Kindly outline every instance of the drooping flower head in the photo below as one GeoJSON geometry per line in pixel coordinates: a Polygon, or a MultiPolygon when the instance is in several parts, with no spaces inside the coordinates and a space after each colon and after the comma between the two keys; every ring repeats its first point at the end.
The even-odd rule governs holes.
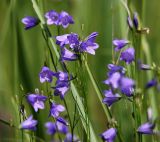
{"type": "Polygon", "coordinates": [[[67,12],[63,11],[60,13],[59,19],[60,23],[61,26],[62,24],[63,28],[67,28],[69,25],[70,24],[74,24],[74,20],[73,20],[72,16],[70,16],[67,12]]]}
{"type": "Polygon", "coordinates": [[[153,134],[154,133],[153,130],[155,126],[155,125],[149,122],[147,122],[143,124],[138,128],[137,132],[141,133],[142,134],[153,134]]]}
{"type": "Polygon", "coordinates": [[[44,68],[43,66],[40,73],[39,74],[41,84],[42,83],[46,82],[50,82],[51,84],[52,80],[52,79],[55,74],[55,73],[48,68],[49,67],[44,66],[44,68]]]}
{"type": "Polygon", "coordinates": [[[38,26],[39,20],[37,18],[29,16],[25,16],[27,17],[22,18],[22,22],[25,26],[26,31],[27,30],[31,28],[36,26],[37,24],[38,26]]]}
{"type": "Polygon", "coordinates": [[[122,93],[129,97],[133,96],[135,84],[135,81],[130,78],[124,77],[122,77],[120,81],[120,89],[122,93]]]}
{"type": "Polygon", "coordinates": [[[26,120],[21,123],[21,129],[33,130],[34,132],[36,130],[36,126],[38,122],[37,120],[34,120],[32,115],[30,116],[26,119],[26,120]]]}
{"type": "Polygon", "coordinates": [[[87,37],[85,41],[82,41],[80,45],[80,49],[82,52],[86,52],[90,54],[95,55],[95,50],[100,47],[99,46],[96,42],[95,44],[95,38],[97,37],[98,33],[96,32],[94,32],[92,33],[87,37]]]}
{"type": "Polygon", "coordinates": [[[38,110],[39,109],[44,109],[45,108],[44,103],[46,101],[47,97],[42,95],[34,94],[30,94],[28,95],[27,96],[27,101],[31,104],[35,111],[36,113],[38,110]]]}
{"type": "Polygon", "coordinates": [[[115,138],[116,138],[117,130],[115,128],[111,128],[107,130],[101,134],[101,138],[106,142],[114,142],[115,138]]]}
{"type": "Polygon", "coordinates": [[[47,19],[47,24],[49,25],[56,24],[54,25],[59,25],[59,15],[56,11],[52,10],[51,10],[45,14],[45,16],[47,19]]]}
{"type": "Polygon", "coordinates": [[[139,27],[138,14],[135,12],[134,14],[133,21],[135,28],[138,29],[139,27]]]}
{"type": "Polygon", "coordinates": [[[55,72],[55,77],[57,77],[58,81],[62,81],[60,82],[64,81],[68,81],[70,76],[69,76],[67,72],[59,71],[56,73],[55,72]]]}
{"type": "Polygon", "coordinates": [[[48,122],[46,123],[45,124],[46,129],[47,127],[47,131],[46,131],[48,135],[54,135],[56,132],[56,124],[52,122],[48,122]]]}
{"type": "Polygon", "coordinates": [[[121,53],[120,60],[122,60],[126,62],[128,64],[129,64],[133,61],[135,60],[135,49],[131,47],[129,48],[128,48],[124,51],[121,53]]]}
{"type": "Polygon", "coordinates": [[[113,73],[117,72],[121,73],[123,76],[125,74],[126,70],[124,67],[112,64],[108,64],[108,68],[109,70],[107,74],[109,78],[113,73]]]}
{"type": "Polygon", "coordinates": [[[108,105],[109,106],[110,106],[114,103],[121,99],[120,95],[118,94],[112,94],[114,93],[110,90],[105,90],[104,93],[105,97],[102,101],[103,103],[108,105]]]}
{"type": "Polygon", "coordinates": [[[158,83],[156,79],[151,79],[153,80],[148,81],[145,87],[147,89],[148,89],[157,85],[158,83]]]}
{"type": "Polygon", "coordinates": [[[111,86],[112,88],[117,89],[119,87],[119,83],[121,78],[121,74],[118,72],[116,72],[112,74],[108,79],[104,81],[104,83],[111,86]]]}
{"type": "Polygon", "coordinates": [[[54,117],[55,118],[56,118],[60,115],[58,114],[62,112],[65,111],[65,107],[59,104],[53,103],[51,105],[50,112],[50,116],[54,117]]]}
{"type": "Polygon", "coordinates": [[[129,41],[124,39],[115,39],[114,41],[113,39],[113,44],[116,48],[115,47],[115,51],[119,51],[120,50],[124,47],[129,43],[129,41]]]}
{"type": "Polygon", "coordinates": [[[141,70],[151,70],[151,66],[147,64],[143,64],[140,59],[139,61],[138,59],[138,68],[141,70]]]}
{"type": "Polygon", "coordinates": [[[61,60],[63,61],[67,60],[65,61],[74,61],[78,59],[78,58],[77,54],[76,54],[72,52],[66,48],[64,47],[65,48],[61,48],[61,60]]]}

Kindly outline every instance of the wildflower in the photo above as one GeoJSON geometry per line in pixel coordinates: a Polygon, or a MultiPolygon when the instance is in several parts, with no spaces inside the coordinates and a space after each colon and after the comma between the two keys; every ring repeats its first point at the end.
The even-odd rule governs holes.
{"type": "Polygon", "coordinates": [[[78,58],[77,54],[74,53],[70,51],[66,48],[65,47],[61,49],[61,60],[64,61],[64,60],[69,61],[74,61],[78,59],[78,58]]]}
{"type": "Polygon", "coordinates": [[[128,16],[127,21],[128,24],[130,29],[134,28],[133,27],[133,23],[130,17],[131,16],[128,16]]]}
{"type": "Polygon", "coordinates": [[[66,46],[65,45],[69,44],[69,41],[67,37],[70,35],[68,34],[63,34],[65,35],[57,36],[56,37],[56,44],[61,46],[62,47],[66,46]]]}
{"type": "Polygon", "coordinates": [[[67,133],[65,138],[64,142],[78,142],[79,140],[76,136],[71,134],[72,133],[67,133]]]}
{"type": "Polygon", "coordinates": [[[145,88],[147,89],[153,87],[157,85],[157,80],[155,79],[150,80],[146,85],[145,88]]]}
{"type": "Polygon", "coordinates": [[[98,34],[97,32],[94,32],[88,36],[85,41],[81,42],[80,46],[80,50],[84,52],[86,52],[90,54],[95,55],[95,50],[100,47],[99,46],[96,42],[95,44],[95,39],[98,34]]]}
{"type": "Polygon", "coordinates": [[[128,64],[130,64],[133,60],[134,62],[135,56],[135,52],[134,48],[130,47],[131,48],[128,48],[124,51],[121,53],[120,60],[122,60],[126,62],[128,64]]]}
{"type": "Polygon", "coordinates": [[[47,24],[49,25],[56,24],[54,25],[59,25],[59,15],[56,11],[52,10],[51,10],[45,14],[45,16],[47,19],[47,24]]]}
{"type": "Polygon", "coordinates": [[[56,121],[56,125],[58,130],[58,132],[65,134],[68,133],[68,126],[64,125],[62,122],[58,121],[56,121]]]}
{"type": "Polygon", "coordinates": [[[54,135],[56,132],[56,124],[51,122],[47,122],[46,124],[45,122],[45,126],[47,129],[47,134],[52,135],[54,135]]]}
{"type": "Polygon", "coordinates": [[[107,130],[101,134],[101,137],[104,141],[109,142],[114,142],[114,141],[116,137],[117,130],[115,128],[111,128],[107,130]]]}
{"type": "Polygon", "coordinates": [[[42,69],[40,73],[39,72],[40,81],[41,83],[48,82],[52,82],[52,77],[56,74],[47,67],[45,66],[43,67],[42,68],[42,69]]]}
{"type": "Polygon", "coordinates": [[[36,26],[37,24],[38,26],[39,20],[38,19],[30,16],[25,16],[27,17],[22,18],[22,22],[25,26],[26,31],[27,30],[31,28],[36,26]]]}
{"type": "Polygon", "coordinates": [[[39,109],[44,109],[45,105],[44,107],[44,102],[46,101],[47,97],[42,95],[34,94],[29,94],[27,97],[28,102],[32,105],[36,113],[38,110],[39,109]]]}
{"type": "Polygon", "coordinates": [[[57,117],[56,119],[57,121],[62,123],[67,126],[69,125],[69,124],[65,119],[61,117],[57,117]]]}
{"type": "Polygon", "coordinates": [[[143,124],[138,128],[137,132],[141,133],[142,134],[153,134],[153,130],[155,126],[155,125],[149,122],[147,122],[143,124]]]}
{"type": "Polygon", "coordinates": [[[67,72],[57,71],[59,72],[55,73],[55,75],[59,81],[68,81],[69,80],[69,76],[67,72]]]}
{"type": "Polygon", "coordinates": [[[135,84],[134,80],[131,79],[126,77],[122,77],[120,81],[120,89],[122,93],[129,97],[131,97],[133,95],[134,91],[135,84]]]}
{"type": "Polygon", "coordinates": [[[52,117],[57,118],[59,115],[59,113],[65,111],[65,107],[61,105],[54,103],[52,103],[51,106],[50,110],[50,114],[52,117]]]}
{"type": "Polygon", "coordinates": [[[58,23],[64,27],[62,28],[67,28],[69,24],[74,24],[74,20],[73,20],[72,16],[70,16],[67,12],[63,11],[60,13],[59,19],[60,23],[58,23]]]}
{"type": "Polygon", "coordinates": [[[21,123],[21,128],[24,129],[31,130],[35,131],[36,130],[36,126],[38,122],[37,120],[34,120],[32,115],[30,116],[26,119],[26,120],[21,123]]]}
{"type": "Polygon", "coordinates": [[[135,12],[134,14],[133,21],[135,27],[138,31],[139,24],[138,19],[138,14],[135,12]]]}
{"type": "Polygon", "coordinates": [[[121,74],[118,72],[116,72],[112,74],[108,79],[104,81],[105,84],[110,85],[112,86],[110,87],[114,87],[112,88],[117,89],[119,86],[119,82],[121,78],[121,74]]]}
{"type": "Polygon", "coordinates": [[[108,64],[108,68],[109,70],[107,75],[108,75],[109,78],[113,73],[118,72],[122,74],[122,75],[125,74],[126,70],[124,67],[115,65],[113,64],[108,64]]]}
{"type": "Polygon", "coordinates": [[[140,59],[139,61],[138,59],[138,68],[142,70],[151,70],[151,66],[147,64],[143,64],[140,59]]]}
{"type": "Polygon", "coordinates": [[[79,50],[79,39],[77,38],[79,38],[77,34],[73,33],[72,33],[68,35],[67,38],[69,42],[70,47],[76,52],[80,51],[79,50]]]}
{"type": "Polygon", "coordinates": [[[59,81],[58,80],[55,87],[51,87],[55,89],[54,92],[55,97],[56,96],[60,95],[60,98],[63,99],[64,99],[65,94],[66,94],[69,89],[69,82],[59,81]]]}
{"type": "Polygon", "coordinates": [[[109,106],[110,106],[114,103],[121,99],[120,95],[118,94],[112,94],[114,93],[110,90],[105,90],[104,93],[105,97],[102,101],[103,103],[108,105],[109,106]]]}
{"type": "Polygon", "coordinates": [[[115,51],[119,51],[121,49],[129,43],[129,41],[124,39],[115,39],[114,41],[113,39],[113,44],[116,48],[115,47],[115,51]]]}

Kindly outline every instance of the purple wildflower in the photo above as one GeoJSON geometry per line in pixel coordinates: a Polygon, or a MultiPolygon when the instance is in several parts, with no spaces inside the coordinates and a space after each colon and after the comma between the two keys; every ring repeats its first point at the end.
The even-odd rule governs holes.
{"type": "Polygon", "coordinates": [[[74,20],[73,20],[72,16],[70,16],[67,12],[63,11],[60,13],[59,19],[60,23],[61,26],[62,24],[63,28],[67,28],[69,24],[74,24],[74,20]]]}
{"type": "Polygon", "coordinates": [[[115,39],[114,41],[113,39],[113,44],[116,48],[115,47],[115,51],[119,51],[121,49],[129,43],[129,41],[124,39],[115,39]]]}
{"type": "Polygon", "coordinates": [[[64,99],[65,94],[68,92],[69,88],[69,82],[59,81],[58,80],[55,87],[51,87],[55,89],[54,94],[56,96],[60,95],[60,98],[63,99],[64,99]]]}
{"type": "Polygon", "coordinates": [[[78,142],[79,140],[76,136],[71,134],[72,133],[67,133],[65,138],[64,142],[78,142]]]}
{"type": "Polygon", "coordinates": [[[44,102],[46,101],[47,97],[42,95],[34,94],[29,94],[27,97],[27,101],[32,105],[36,113],[38,110],[39,109],[44,109],[45,105],[44,107],[44,102]]]}
{"type": "Polygon", "coordinates": [[[114,142],[115,138],[116,138],[117,130],[115,128],[111,128],[107,130],[101,134],[101,137],[104,141],[109,142],[114,142]]]}
{"type": "Polygon", "coordinates": [[[55,117],[53,118],[57,118],[59,115],[59,113],[65,111],[65,107],[61,105],[54,103],[51,104],[50,112],[50,116],[55,117]]]}
{"type": "Polygon", "coordinates": [[[63,47],[68,44],[69,44],[69,41],[67,37],[70,35],[68,34],[63,34],[65,35],[57,36],[56,37],[56,44],[61,45],[59,46],[63,47]]]}
{"type": "Polygon", "coordinates": [[[153,87],[157,85],[157,80],[155,79],[150,80],[146,85],[145,88],[147,89],[153,87]]]}
{"type": "Polygon", "coordinates": [[[95,39],[98,34],[97,32],[94,32],[92,33],[87,37],[85,41],[81,42],[80,46],[80,50],[84,52],[86,52],[90,54],[95,55],[95,50],[100,47],[99,46],[96,42],[95,44],[95,39]]]}
{"type": "Polygon", "coordinates": [[[59,72],[55,73],[55,75],[59,81],[68,81],[69,80],[69,76],[67,72],[57,71],[59,72]]]}
{"type": "Polygon", "coordinates": [[[151,66],[147,64],[143,64],[140,59],[139,61],[138,59],[138,68],[142,70],[151,70],[151,66]]]}
{"type": "Polygon", "coordinates": [[[54,25],[59,25],[59,15],[56,11],[52,10],[51,10],[45,14],[45,16],[47,19],[47,24],[49,25],[56,24],[54,25]]]}
{"type": "Polygon", "coordinates": [[[102,101],[103,103],[108,105],[109,106],[110,106],[114,103],[121,99],[120,95],[118,94],[112,94],[114,93],[110,90],[105,90],[104,93],[105,97],[102,101]]]}
{"type": "Polygon", "coordinates": [[[122,77],[120,81],[120,89],[122,93],[129,97],[131,97],[133,95],[134,91],[135,84],[134,80],[131,79],[126,77],[122,77]]]}
{"type": "Polygon", "coordinates": [[[128,64],[130,64],[133,60],[134,62],[135,56],[135,49],[131,47],[129,48],[128,48],[124,51],[121,53],[120,60],[122,60],[126,62],[128,64]]]}
{"type": "Polygon", "coordinates": [[[131,16],[128,16],[127,21],[128,24],[130,29],[134,28],[133,27],[133,23],[130,17],[131,16]]]}
{"type": "Polygon", "coordinates": [[[46,124],[45,122],[45,126],[47,129],[47,134],[52,135],[54,135],[56,132],[56,124],[51,122],[47,122],[46,124]]]}
{"type": "Polygon", "coordinates": [[[73,49],[74,49],[74,51],[78,52],[79,48],[79,38],[77,34],[73,33],[72,33],[68,35],[67,38],[69,42],[70,47],[73,49]]]}
{"type": "Polygon", "coordinates": [[[138,14],[135,12],[134,14],[133,21],[135,28],[138,29],[139,25],[138,18],[138,14]]]}
{"type": "Polygon", "coordinates": [[[64,60],[69,61],[73,61],[77,60],[78,57],[77,54],[74,53],[70,51],[66,48],[65,47],[61,49],[61,60],[64,61],[64,60]]]}
{"type": "Polygon", "coordinates": [[[30,16],[27,16],[22,19],[22,22],[25,26],[26,31],[27,30],[37,25],[38,25],[39,21],[38,19],[30,16]]]}
{"type": "Polygon", "coordinates": [[[142,134],[153,134],[154,133],[153,130],[155,126],[154,124],[147,122],[143,124],[138,128],[137,132],[141,133],[142,134]]]}
{"type": "Polygon", "coordinates": [[[58,130],[58,132],[60,132],[64,134],[68,133],[68,126],[65,125],[59,121],[56,121],[56,125],[58,130]]]}
{"type": "Polygon", "coordinates": [[[33,130],[34,132],[36,130],[36,126],[38,122],[37,120],[34,120],[32,115],[30,116],[26,119],[26,120],[21,123],[21,129],[33,130]]]}
{"type": "Polygon", "coordinates": [[[119,86],[119,82],[121,78],[121,74],[118,72],[116,72],[112,74],[108,79],[104,81],[105,84],[110,85],[112,86],[110,87],[114,87],[112,88],[117,89],[119,86]]]}
{"type": "Polygon", "coordinates": [[[57,120],[57,121],[62,123],[67,126],[70,124],[64,119],[65,118],[59,117],[55,119],[57,120]]]}
{"type": "Polygon", "coordinates": [[[115,65],[113,64],[108,64],[108,67],[109,71],[107,75],[108,75],[109,78],[113,73],[118,72],[120,72],[123,76],[125,74],[126,70],[124,67],[115,65]]]}
{"type": "Polygon", "coordinates": [[[39,72],[40,81],[41,83],[48,82],[52,82],[52,77],[56,74],[47,67],[45,66],[43,67],[42,68],[42,69],[40,73],[39,72]]]}

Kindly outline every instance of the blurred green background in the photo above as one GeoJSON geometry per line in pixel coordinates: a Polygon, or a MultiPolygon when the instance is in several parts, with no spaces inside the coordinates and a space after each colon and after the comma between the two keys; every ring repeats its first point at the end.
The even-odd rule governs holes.
{"type": "MultiPolygon", "coordinates": [[[[39,26],[26,31],[21,21],[22,18],[29,15],[37,17],[36,16],[30,0],[23,1],[21,0],[1,0],[0,3],[0,118],[18,126],[19,124],[19,108],[18,103],[16,100],[17,96],[21,96],[26,93],[34,92],[35,88],[43,88],[39,81],[38,75],[43,65],[44,65],[46,44],[42,35],[42,32],[39,26]],[[24,90],[23,92],[20,86],[23,86],[24,90]]],[[[99,85],[102,90],[106,89],[106,86],[101,82],[106,79],[107,64],[112,62],[111,61],[112,38],[127,38],[128,28],[126,21],[127,17],[127,13],[125,8],[121,2],[121,0],[39,0],[41,9],[44,13],[52,9],[53,9],[59,12],[64,10],[70,13],[73,17],[75,21],[75,25],[70,25],[68,29],[60,29],[61,34],[73,32],[80,34],[81,37],[86,37],[92,32],[97,31],[99,34],[97,41],[101,47],[97,51],[95,56],[89,55],[88,58],[89,65],[99,85]]],[[[143,0],[128,0],[129,7],[131,8],[132,12],[137,11],[139,14],[142,26],[150,28],[150,33],[146,38],[154,62],[159,63],[159,56],[160,52],[159,47],[160,42],[159,37],[160,25],[159,27],[160,19],[160,15],[159,11],[160,3],[158,0],[149,1],[143,0]]],[[[107,122],[104,113],[93,88],[88,78],[85,78],[85,86],[89,109],[89,116],[93,123],[97,136],[106,129],[107,122]]],[[[125,136],[125,142],[132,141],[132,133],[133,129],[131,129],[127,122],[131,122],[131,109],[128,104],[121,101],[113,106],[112,111],[121,128],[122,131],[125,136]]],[[[0,122],[0,141],[8,140],[13,141],[20,139],[21,142],[20,131],[5,124],[0,122]]],[[[44,112],[37,115],[37,117],[43,125],[48,116],[48,111],[44,112]]],[[[57,36],[57,30],[55,25],[49,27],[53,36],[57,36]]],[[[45,138],[45,129],[41,126],[42,129],[38,137],[45,138]]]]}

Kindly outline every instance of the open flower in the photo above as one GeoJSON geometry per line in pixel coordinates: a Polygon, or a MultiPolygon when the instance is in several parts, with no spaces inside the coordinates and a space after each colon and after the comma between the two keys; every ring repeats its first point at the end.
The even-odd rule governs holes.
{"type": "Polygon", "coordinates": [[[106,142],[114,142],[115,138],[116,138],[117,130],[115,128],[111,128],[107,130],[101,134],[101,138],[106,142]]]}
{"type": "Polygon", "coordinates": [[[36,130],[36,126],[38,122],[37,120],[34,120],[32,115],[30,116],[26,119],[26,120],[21,123],[21,129],[33,130],[34,132],[36,130]]]}
{"type": "Polygon", "coordinates": [[[155,125],[149,122],[147,122],[143,124],[138,128],[137,132],[141,133],[142,134],[153,134],[154,133],[153,130],[155,126],[155,125]]]}
{"type": "Polygon", "coordinates": [[[27,30],[31,28],[36,26],[37,24],[38,26],[39,20],[38,19],[30,16],[27,16],[22,19],[22,22],[25,26],[26,31],[27,30]]]}
{"type": "Polygon", "coordinates": [[[105,90],[104,93],[105,97],[102,101],[103,103],[108,105],[109,106],[110,106],[114,103],[121,99],[121,96],[118,94],[112,94],[114,93],[110,90],[105,90]]]}
{"type": "Polygon", "coordinates": [[[57,118],[59,115],[59,113],[65,111],[65,107],[59,104],[53,103],[51,105],[50,112],[50,116],[54,116],[52,117],[57,118]]]}
{"type": "Polygon", "coordinates": [[[59,15],[56,11],[52,10],[51,10],[45,14],[45,16],[47,19],[47,24],[49,25],[56,24],[54,25],[59,25],[59,15]]]}
{"type": "Polygon", "coordinates": [[[126,62],[128,64],[130,64],[133,60],[134,62],[135,56],[135,49],[131,47],[129,48],[128,48],[124,51],[121,53],[120,60],[122,60],[126,62]]]}
{"type": "Polygon", "coordinates": [[[46,82],[50,82],[51,84],[52,80],[52,77],[56,74],[47,67],[45,66],[43,67],[42,68],[42,69],[40,73],[39,74],[41,84],[42,83],[46,82]]]}
{"type": "Polygon", "coordinates": [[[29,94],[27,97],[28,102],[32,105],[36,113],[38,110],[39,109],[44,109],[45,105],[44,107],[44,102],[46,101],[47,97],[42,95],[34,94],[29,94]]]}
{"type": "Polygon", "coordinates": [[[129,43],[129,41],[124,39],[115,39],[114,41],[113,39],[113,44],[116,48],[115,47],[115,51],[118,51],[124,47],[129,43]]]}
{"type": "Polygon", "coordinates": [[[63,47],[68,44],[69,44],[69,41],[67,37],[70,35],[68,34],[63,34],[65,35],[56,36],[56,44],[61,46],[62,47],[63,47]]]}

